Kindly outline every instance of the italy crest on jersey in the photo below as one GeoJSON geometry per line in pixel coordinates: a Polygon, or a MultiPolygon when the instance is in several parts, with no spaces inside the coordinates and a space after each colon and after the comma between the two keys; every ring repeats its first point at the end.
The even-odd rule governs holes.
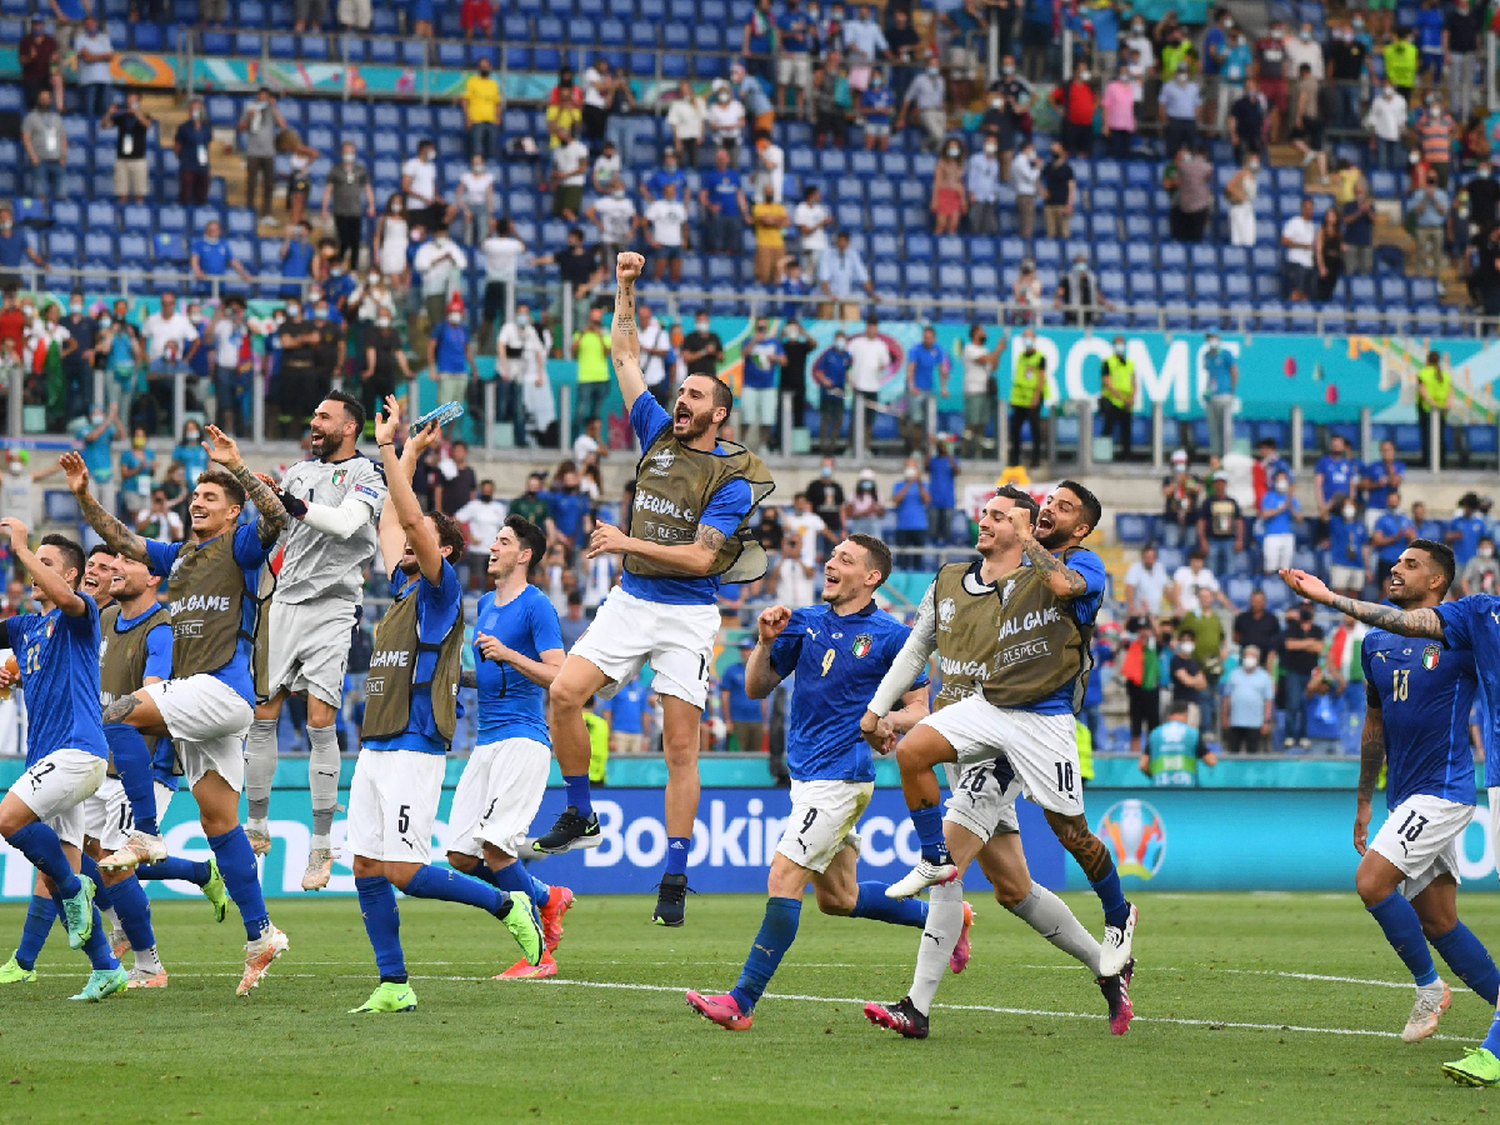
{"type": "Polygon", "coordinates": [[[853,656],[857,658],[861,658],[867,654],[871,649],[873,644],[873,639],[871,635],[867,634],[859,634],[855,639],[851,651],[853,656]]]}
{"type": "Polygon", "coordinates": [[[1441,649],[1439,645],[1435,644],[1431,644],[1425,647],[1422,656],[1422,664],[1423,668],[1430,671],[1434,669],[1439,663],[1441,649]]]}
{"type": "Polygon", "coordinates": [[[336,486],[342,484],[348,473],[348,469],[336,469],[332,475],[332,483],[336,486]]]}

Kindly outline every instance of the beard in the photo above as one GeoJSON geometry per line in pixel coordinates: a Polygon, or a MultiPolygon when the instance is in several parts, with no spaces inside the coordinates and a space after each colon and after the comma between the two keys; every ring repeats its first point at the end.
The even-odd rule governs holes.
{"type": "Polygon", "coordinates": [[[1067,530],[1060,529],[1055,526],[1045,534],[1035,535],[1037,542],[1047,550],[1055,550],[1067,543],[1071,535],[1071,529],[1067,530]]]}
{"type": "Polygon", "coordinates": [[[420,563],[415,557],[408,559],[404,557],[398,564],[398,568],[402,573],[408,577],[414,576],[420,572],[420,563]]]}
{"type": "Polygon", "coordinates": [[[700,438],[710,431],[713,426],[710,414],[699,415],[694,414],[688,422],[686,430],[679,435],[679,440],[690,441],[700,438]]]}

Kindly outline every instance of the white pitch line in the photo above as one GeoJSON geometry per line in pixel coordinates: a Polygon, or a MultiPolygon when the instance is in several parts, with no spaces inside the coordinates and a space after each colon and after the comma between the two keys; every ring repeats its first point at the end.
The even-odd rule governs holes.
{"type": "MultiPolygon", "coordinates": [[[[1209,970],[1193,970],[1174,967],[1145,964],[1141,967],[1157,972],[1202,972],[1206,975],[1220,974],[1258,975],[1309,981],[1351,984],[1394,989],[1411,989],[1415,987],[1413,981],[1397,982],[1382,980],[1275,970],[1251,970],[1227,968],[1216,968],[1209,970]]],[[[1021,967],[1031,970],[1078,971],[1085,969],[1083,965],[1052,965],[1028,964],[1021,967]]],[[[1450,990],[1454,993],[1468,993],[1468,989],[1456,984],[1450,984],[1450,990]]]]}

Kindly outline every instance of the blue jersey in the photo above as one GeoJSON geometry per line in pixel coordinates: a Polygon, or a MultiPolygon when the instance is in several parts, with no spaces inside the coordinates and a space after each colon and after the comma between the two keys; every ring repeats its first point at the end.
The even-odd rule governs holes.
{"type": "Polygon", "coordinates": [[[625,734],[644,734],[643,718],[648,691],[643,681],[638,677],[622,685],[609,702],[610,725],[613,732],[625,734]]]}
{"type": "Polygon", "coordinates": [[[1475,780],[1467,722],[1478,685],[1474,652],[1446,647],[1436,641],[1401,636],[1373,628],[1362,641],[1361,656],[1368,704],[1382,712],[1387,762],[1387,808],[1394,808],[1409,796],[1421,794],[1466,804],[1475,802],[1475,780]]]}
{"type": "Polygon", "coordinates": [[[818,358],[814,365],[814,371],[824,376],[834,389],[842,389],[845,385],[848,372],[853,362],[847,350],[830,348],[818,358]]]}
{"type": "Polygon", "coordinates": [[[1292,516],[1294,512],[1300,513],[1300,505],[1294,495],[1278,493],[1273,490],[1269,492],[1262,498],[1260,510],[1261,534],[1266,535],[1292,533],[1292,516]],[[1274,515],[1265,514],[1282,507],[1289,498],[1290,502],[1288,507],[1274,515]]]}
{"type": "Polygon", "coordinates": [[[1405,462],[1395,461],[1388,470],[1384,462],[1379,459],[1366,464],[1363,473],[1363,478],[1367,488],[1367,506],[1380,512],[1385,509],[1387,496],[1392,486],[1398,486],[1406,471],[1405,462]]]}
{"type": "MultiPolygon", "coordinates": [[[[621,573],[620,586],[627,592],[642,599],[664,604],[716,604],[721,583],[717,577],[656,578],[636,575],[625,569],[621,573]]],[[[727,482],[713,495],[699,517],[699,526],[710,526],[732,537],[750,511],[752,498],[749,483],[739,479],[727,482]]],[[[642,449],[646,450],[665,428],[672,425],[672,417],[648,393],[638,396],[630,411],[630,420],[642,449]]],[[[714,452],[721,455],[728,452],[722,445],[716,445],[714,452]]]]}
{"type": "Polygon", "coordinates": [[[1346,521],[1339,513],[1329,518],[1330,564],[1348,567],[1362,567],[1364,563],[1363,548],[1369,538],[1364,522],[1357,517],[1346,521]]]}
{"type": "Polygon", "coordinates": [[[210,276],[222,275],[228,267],[231,257],[228,244],[221,239],[211,240],[201,237],[194,240],[191,246],[191,253],[198,258],[198,265],[203,274],[210,276]]]}
{"type": "Polygon", "coordinates": [[[1395,536],[1392,541],[1376,548],[1378,559],[1383,563],[1392,564],[1397,560],[1408,544],[1404,532],[1413,527],[1411,519],[1402,512],[1387,510],[1375,520],[1374,533],[1384,536],[1395,536]]]}
{"type": "Polygon", "coordinates": [[[1322,477],[1322,495],[1318,498],[1324,503],[1328,503],[1335,495],[1342,494],[1351,498],[1355,497],[1361,469],[1359,462],[1347,456],[1340,458],[1325,455],[1318,460],[1314,473],[1322,477]]]}
{"type": "Polygon", "coordinates": [[[955,507],[955,477],[956,463],[950,455],[940,454],[930,458],[928,462],[928,490],[932,508],[951,509],[955,507]]]}
{"type": "Polygon", "coordinates": [[[157,738],[156,746],[152,749],[151,761],[153,781],[175,793],[180,787],[181,770],[172,740],[166,737],[157,738]]]}
{"type": "MultiPolygon", "coordinates": [[[[178,669],[178,674],[185,676],[200,672],[206,672],[224,683],[254,707],[256,700],[251,670],[252,643],[248,638],[253,632],[256,613],[251,600],[247,597],[241,601],[241,622],[234,656],[218,669],[178,669]]],[[[274,549],[275,541],[268,545],[261,543],[256,523],[242,523],[233,530],[233,555],[241,569],[246,591],[252,593],[257,589],[259,570],[274,549]]],[[[170,580],[180,554],[200,549],[208,544],[163,543],[155,540],[144,540],[151,572],[170,580]]],[[[171,595],[174,599],[197,592],[174,589],[171,595]]]]}
{"type": "Polygon", "coordinates": [[[1485,783],[1486,788],[1500,785],[1500,755],[1491,755],[1488,751],[1494,737],[1500,698],[1500,595],[1480,594],[1441,604],[1435,610],[1444,625],[1443,643],[1450,649],[1473,654],[1483,702],[1488,717],[1480,724],[1486,736],[1485,783]]]}
{"type": "MultiPolygon", "coordinates": [[[[479,743],[486,744],[509,738],[530,738],[551,747],[546,718],[546,690],[512,666],[485,659],[476,642],[474,652],[479,708],[479,743]]],[[[550,600],[536,586],[527,585],[515,598],[497,606],[493,592],[485,594],[479,601],[474,634],[490,635],[520,655],[539,662],[544,651],[563,648],[558,615],[550,600]]]]}
{"type": "Polygon", "coordinates": [[[21,685],[28,702],[28,717],[26,764],[28,768],[58,749],[74,749],[106,758],[108,750],[101,720],[99,662],[100,631],[98,606],[89,595],[79,592],[86,611],[73,617],[56,608],[45,614],[24,613],[5,620],[9,647],[15,652],[21,675],[21,685]]]}
{"type": "Polygon", "coordinates": [[[912,367],[911,380],[918,392],[930,393],[935,389],[939,374],[948,367],[947,355],[939,345],[928,346],[920,343],[911,348],[907,355],[908,360],[912,367]]]}
{"type": "MultiPolygon", "coordinates": [[[[728,714],[723,717],[732,722],[762,722],[765,718],[763,701],[754,699],[748,695],[745,682],[745,664],[736,663],[729,666],[722,675],[719,686],[721,691],[728,693],[729,703],[728,714]]],[[[742,751],[760,748],[741,747],[742,751]]]]}
{"type": "MultiPolygon", "coordinates": [[[[795,609],[785,629],[771,646],[771,667],[783,678],[795,673],[786,731],[786,761],[791,778],[800,781],[823,780],[874,781],[872,752],[861,736],[858,725],[881,680],[910,634],[910,628],[872,603],[856,614],[840,616],[825,604],[795,609]]],[[[925,687],[929,681],[924,671],[912,686],[925,687]]]]}
{"type": "Polygon", "coordinates": [[[1448,544],[1453,548],[1456,564],[1461,568],[1476,555],[1480,538],[1489,532],[1484,519],[1478,515],[1456,517],[1449,523],[1448,531],[1458,536],[1448,544]]]}
{"type": "MultiPolygon", "coordinates": [[[[424,645],[439,646],[458,620],[462,607],[462,590],[455,571],[448,561],[444,560],[439,584],[434,585],[421,575],[410,581],[398,568],[391,576],[391,595],[397,602],[411,596],[417,597],[418,641],[424,645]]],[[[419,683],[429,683],[439,655],[434,648],[417,652],[412,676],[410,718],[406,731],[384,738],[364,738],[363,747],[374,750],[408,750],[440,754],[446,753],[448,746],[437,726],[433,714],[430,687],[415,687],[419,683]]]]}
{"type": "MultiPolygon", "coordinates": [[[[1102,559],[1091,550],[1080,549],[1069,555],[1064,565],[1080,573],[1086,584],[1084,593],[1065,604],[1079,626],[1092,627],[1100,609],[1107,581],[1107,576],[1102,559]]],[[[1028,704],[1019,705],[1009,709],[1045,714],[1063,714],[1074,713],[1075,677],[1048,696],[1028,704]]]]}

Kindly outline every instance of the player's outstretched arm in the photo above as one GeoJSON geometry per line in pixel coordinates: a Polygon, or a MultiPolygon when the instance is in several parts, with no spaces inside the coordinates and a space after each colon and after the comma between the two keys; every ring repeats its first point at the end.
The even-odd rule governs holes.
{"type": "Polygon", "coordinates": [[[273,485],[268,484],[250,470],[241,457],[235,440],[214,425],[210,424],[205,429],[210,440],[202,443],[211,460],[225,468],[240,482],[248,498],[255,506],[258,512],[257,531],[262,544],[271,544],[288,524],[289,517],[273,485]]]}
{"type": "Polygon", "coordinates": [[[1381,628],[1400,635],[1441,640],[1445,637],[1441,616],[1432,608],[1421,608],[1407,611],[1391,606],[1348,598],[1331,592],[1322,580],[1304,571],[1284,568],[1279,573],[1288,586],[1300,596],[1340,611],[1368,625],[1381,628]]]}
{"type": "Polygon", "coordinates": [[[625,252],[618,255],[616,266],[617,287],[614,318],[611,327],[611,351],[617,379],[627,411],[631,409],[636,399],[646,391],[639,360],[640,346],[635,311],[634,283],[642,274],[644,267],[644,256],[633,252],[625,252]]]}
{"type": "Polygon", "coordinates": [[[386,397],[386,414],[377,417],[376,436],[386,474],[388,492],[382,513],[379,534],[382,557],[392,570],[409,542],[417,559],[422,576],[433,586],[441,583],[443,558],[437,537],[427,524],[411,483],[416,464],[422,452],[442,438],[437,426],[429,426],[409,436],[401,457],[395,456],[394,439],[401,417],[400,403],[393,394],[386,397]]]}
{"type": "Polygon", "coordinates": [[[0,529],[8,536],[14,557],[28,572],[45,599],[55,605],[69,616],[79,616],[85,613],[87,608],[82,598],[70,584],[57,572],[43,565],[29,547],[27,526],[21,521],[13,518],[0,520],[0,529]]]}
{"type": "Polygon", "coordinates": [[[145,540],[104,508],[90,492],[88,471],[80,454],[71,450],[60,458],[59,467],[64,471],[68,485],[79,505],[82,516],[111,549],[135,561],[149,562],[145,540]]]}

